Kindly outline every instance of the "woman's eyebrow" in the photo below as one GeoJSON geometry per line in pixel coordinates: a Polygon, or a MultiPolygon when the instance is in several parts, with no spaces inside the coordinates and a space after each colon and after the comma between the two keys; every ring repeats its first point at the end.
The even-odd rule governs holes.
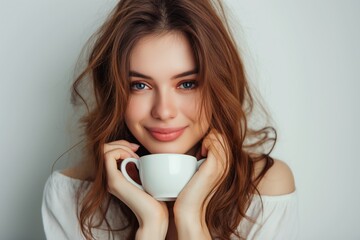
{"type": "Polygon", "coordinates": [[[176,75],[171,78],[172,79],[174,79],[187,76],[190,75],[196,74],[198,73],[198,69],[194,69],[192,70],[186,71],[182,73],[176,75]]]}
{"type": "MultiPolygon", "coordinates": [[[[176,75],[171,78],[172,79],[174,79],[187,76],[190,75],[197,74],[198,72],[197,68],[192,70],[186,71],[176,75]]],[[[146,79],[152,79],[152,77],[145,75],[136,71],[134,71],[130,70],[129,72],[129,76],[132,77],[138,77],[146,79]]]]}
{"type": "Polygon", "coordinates": [[[150,77],[135,71],[129,71],[129,77],[138,77],[146,79],[153,79],[150,77]]]}

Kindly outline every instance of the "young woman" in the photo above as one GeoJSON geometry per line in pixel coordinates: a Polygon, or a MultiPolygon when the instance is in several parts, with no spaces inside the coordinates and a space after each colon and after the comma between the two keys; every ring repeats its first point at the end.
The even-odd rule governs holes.
{"type": "MultiPolygon", "coordinates": [[[[259,129],[251,129],[249,120],[253,113],[254,101],[240,56],[226,23],[220,2],[216,4],[209,0],[121,0],[97,34],[85,69],[75,82],[73,88],[75,100],[83,100],[88,110],[81,120],[84,126],[86,153],[81,164],[72,168],[54,172],[45,186],[42,212],[45,232],[48,239],[264,239],[295,239],[297,229],[297,206],[293,176],[286,164],[269,156],[273,146],[266,153],[265,148],[268,142],[275,144],[276,138],[269,137],[271,127],[264,126],[259,129]],[[138,157],[150,153],[183,153],[206,159],[199,169],[174,202],[160,202],[127,181],[119,170],[119,162],[128,157],[138,157]],[[85,86],[92,89],[85,97],[80,88],[85,86]]],[[[137,178],[137,171],[133,169],[133,177],[137,178]]]]}

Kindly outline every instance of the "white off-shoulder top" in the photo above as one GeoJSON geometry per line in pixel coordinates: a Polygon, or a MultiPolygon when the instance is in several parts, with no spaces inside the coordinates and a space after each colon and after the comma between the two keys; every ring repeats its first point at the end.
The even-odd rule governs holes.
{"type": "MultiPolygon", "coordinates": [[[[244,220],[239,224],[238,228],[239,234],[249,240],[293,240],[297,239],[298,229],[298,212],[297,193],[295,192],[289,194],[277,196],[262,196],[254,195],[253,199],[247,211],[247,215],[256,222],[244,220]]],[[[48,179],[44,187],[42,207],[42,216],[45,235],[48,240],[62,240],[66,239],[77,240],[81,240],[85,239],[81,233],[77,215],[77,196],[79,187],[81,187],[84,181],[68,177],[58,171],[54,171],[48,179]]],[[[106,226],[103,222],[103,226],[94,230],[95,239],[125,239],[127,231],[115,231],[113,235],[106,231],[106,226]]],[[[107,218],[111,226],[126,225],[124,224],[121,211],[111,202],[107,214],[107,218]]],[[[234,235],[231,239],[237,239],[234,235]]]]}

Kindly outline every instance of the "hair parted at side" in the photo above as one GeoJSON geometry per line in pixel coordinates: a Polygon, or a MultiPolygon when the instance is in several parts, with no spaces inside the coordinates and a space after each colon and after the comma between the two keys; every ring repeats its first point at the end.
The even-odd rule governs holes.
{"type": "Polygon", "coordinates": [[[130,229],[129,239],[134,239],[138,224],[135,216],[127,206],[108,193],[107,189],[106,172],[104,166],[103,145],[108,142],[120,139],[135,141],[125,125],[124,117],[129,95],[129,58],[133,47],[141,38],[153,34],[165,34],[171,32],[179,32],[186,36],[192,48],[197,66],[202,95],[202,106],[211,117],[209,126],[224,136],[228,157],[228,165],[214,195],[207,206],[206,221],[212,235],[220,239],[229,239],[231,234],[240,235],[236,230],[241,220],[246,219],[246,211],[258,183],[274,162],[269,155],[276,142],[276,131],[271,127],[263,127],[257,130],[250,128],[248,121],[253,111],[255,101],[251,92],[240,55],[225,19],[225,15],[220,1],[202,0],[120,0],[106,21],[93,37],[94,41],[85,68],[74,82],[72,96],[75,104],[80,100],[85,104],[88,110],[81,119],[84,129],[88,154],[87,158],[96,167],[93,183],[80,203],[79,219],[82,232],[86,238],[93,239],[92,229],[98,227],[102,221],[108,223],[105,217],[109,201],[115,201],[126,216],[126,226],[108,226],[109,230],[116,231],[126,228],[130,229]],[[254,162],[264,158],[267,162],[260,174],[255,176],[254,162]],[[82,82],[92,87],[91,101],[82,94],[82,82]],[[259,151],[267,142],[272,142],[272,148],[266,153],[259,151]],[[94,221],[100,208],[102,217],[99,222],[94,221]],[[275,134],[275,138],[268,136],[271,129],[275,134]]]}

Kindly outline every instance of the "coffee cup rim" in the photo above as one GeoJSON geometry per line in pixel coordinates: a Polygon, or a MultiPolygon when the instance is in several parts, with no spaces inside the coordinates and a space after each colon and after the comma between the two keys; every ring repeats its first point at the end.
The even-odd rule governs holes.
{"type": "Polygon", "coordinates": [[[196,157],[188,154],[174,153],[156,153],[152,154],[147,154],[140,157],[141,158],[146,158],[151,156],[152,157],[160,156],[169,155],[174,155],[181,156],[190,157],[196,159],[196,157]]]}

